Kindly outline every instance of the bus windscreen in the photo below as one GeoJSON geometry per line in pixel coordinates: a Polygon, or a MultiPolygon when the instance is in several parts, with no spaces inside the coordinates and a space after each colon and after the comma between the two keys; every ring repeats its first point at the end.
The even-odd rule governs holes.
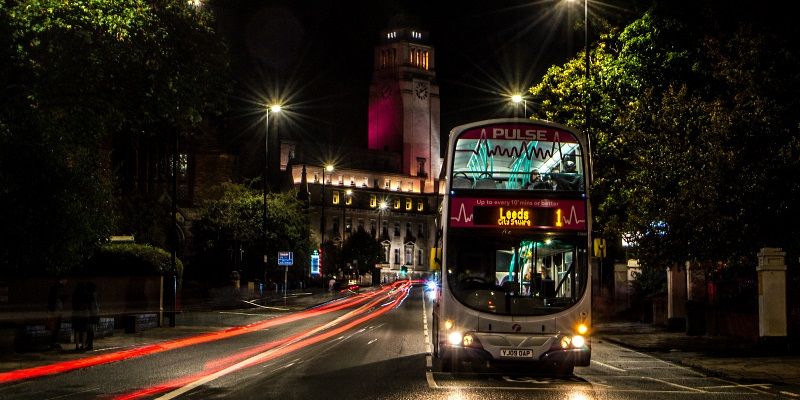
{"type": "Polygon", "coordinates": [[[455,190],[461,189],[518,190],[539,190],[585,192],[584,168],[582,160],[583,154],[579,141],[571,132],[548,126],[537,126],[526,124],[505,123],[484,127],[478,127],[466,130],[457,137],[452,162],[451,188],[455,190]]]}

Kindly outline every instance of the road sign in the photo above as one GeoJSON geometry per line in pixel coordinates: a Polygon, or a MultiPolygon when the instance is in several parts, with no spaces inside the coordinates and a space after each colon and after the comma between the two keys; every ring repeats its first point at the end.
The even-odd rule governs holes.
{"type": "Polygon", "coordinates": [[[293,264],[293,253],[291,252],[278,252],[278,265],[281,266],[292,266],[293,264]]]}

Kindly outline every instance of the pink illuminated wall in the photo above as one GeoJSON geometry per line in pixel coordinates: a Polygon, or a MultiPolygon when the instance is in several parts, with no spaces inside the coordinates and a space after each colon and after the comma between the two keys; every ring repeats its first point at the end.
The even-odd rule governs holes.
{"type": "Polygon", "coordinates": [[[400,96],[398,84],[394,83],[372,84],[369,108],[368,132],[369,138],[369,149],[376,150],[387,150],[393,152],[401,152],[403,149],[403,136],[402,123],[403,109],[401,96],[400,96]]]}

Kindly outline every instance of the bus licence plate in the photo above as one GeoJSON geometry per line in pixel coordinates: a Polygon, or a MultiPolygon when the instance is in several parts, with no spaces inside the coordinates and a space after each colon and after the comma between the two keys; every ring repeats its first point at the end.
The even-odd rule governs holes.
{"type": "Polygon", "coordinates": [[[533,357],[533,351],[529,349],[501,349],[500,355],[504,357],[527,358],[533,357]]]}

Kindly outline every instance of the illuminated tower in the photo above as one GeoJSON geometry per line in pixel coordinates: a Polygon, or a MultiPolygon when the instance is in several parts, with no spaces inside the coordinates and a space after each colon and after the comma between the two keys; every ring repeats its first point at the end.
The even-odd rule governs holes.
{"type": "Polygon", "coordinates": [[[439,89],[435,82],[434,61],[434,48],[428,44],[428,32],[410,28],[399,28],[382,32],[382,43],[375,48],[373,79],[370,86],[369,126],[369,149],[401,153],[401,173],[419,178],[423,192],[431,193],[436,191],[435,180],[439,178],[442,162],[440,155],[440,116],[439,89]]]}

